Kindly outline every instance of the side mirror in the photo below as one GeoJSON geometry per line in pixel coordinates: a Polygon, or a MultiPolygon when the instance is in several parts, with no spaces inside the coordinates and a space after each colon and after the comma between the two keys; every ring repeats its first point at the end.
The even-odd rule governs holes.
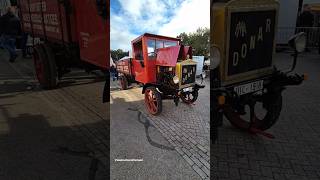
{"type": "Polygon", "coordinates": [[[297,53],[300,53],[304,51],[306,47],[307,40],[306,35],[304,32],[301,32],[295,35],[290,38],[288,43],[290,47],[294,49],[297,53]]]}
{"type": "Polygon", "coordinates": [[[214,69],[218,67],[221,61],[221,52],[218,46],[214,45],[213,46],[211,49],[210,56],[211,56],[210,59],[210,69],[214,69]]]}
{"type": "Polygon", "coordinates": [[[291,70],[288,71],[287,73],[288,73],[292,72],[295,68],[296,67],[298,54],[303,52],[305,50],[306,46],[306,34],[303,32],[301,32],[291,37],[288,42],[289,46],[293,48],[295,52],[293,55],[294,58],[291,70]]]}

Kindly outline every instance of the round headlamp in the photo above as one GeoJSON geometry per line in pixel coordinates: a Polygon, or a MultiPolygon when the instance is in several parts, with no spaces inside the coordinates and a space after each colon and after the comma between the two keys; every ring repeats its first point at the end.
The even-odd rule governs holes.
{"type": "Polygon", "coordinates": [[[173,77],[173,82],[176,84],[180,83],[179,82],[179,78],[176,76],[173,77]]]}

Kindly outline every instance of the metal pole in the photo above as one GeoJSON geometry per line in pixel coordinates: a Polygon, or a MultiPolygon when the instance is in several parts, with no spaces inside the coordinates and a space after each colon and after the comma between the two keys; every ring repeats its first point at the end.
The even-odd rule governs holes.
{"type": "MultiPolygon", "coordinates": [[[[299,4],[298,9],[296,21],[296,27],[300,26],[299,25],[299,18],[302,10],[303,2],[305,0],[299,0],[299,4]]],[[[297,34],[297,30],[296,28],[296,32],[297,34]]]]}

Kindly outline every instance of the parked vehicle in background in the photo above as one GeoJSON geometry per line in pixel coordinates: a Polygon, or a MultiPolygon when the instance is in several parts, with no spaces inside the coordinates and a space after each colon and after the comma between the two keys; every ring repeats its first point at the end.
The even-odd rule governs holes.
{"type": "Polygon", "coordinates": [[[161,113],[162,109],[162,99],[173,99],[177,106],[178,105],[179,99],[188,104],[194,103],[198,97],[198,90],[205,87],[196,83],[196,75],[197,63],[191,59],[192,57],[192,47],[180,45],[180,39],[150,34],[146,33],[132,41],[132,46],[133,58],[128,58],[117,61],[117,68],[122,89],[127,89],[131,83],[139,83],[143,85],[142,93],[145,95],[145,104],[150,114],[157,115],[161,113]]]}
{"type": "Polygon", "coordinates": [[[108,15],[109,7],[109,1],[103,0],[85,0],[81,1],[75,0],[63,1],[41,0],[18,0],[21,18],[21,23],[23,31],[29,34],[34,38],[40,38],[40,44],[33,43],[33,56],[37,78],[41,86],[45,89],[55,88],[63,75],[69,72],[71,67],[80,67],[88,71],[99,69],[106,72],[109,66],[110,49],[109,46],[109,19],[108,15]]]}

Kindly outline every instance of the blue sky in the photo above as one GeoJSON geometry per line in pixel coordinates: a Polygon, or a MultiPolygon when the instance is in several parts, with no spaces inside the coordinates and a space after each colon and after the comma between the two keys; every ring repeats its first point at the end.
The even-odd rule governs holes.
{"type": "Polygon", "coordinates": [[[131,50],[130,43],[133,39],[146,32],[151,33],[175,37],[176,36],[183,32],[192,32],[201,27],[209,27],[210,23],[210,0],[110,0],[111,10],[111,49],[116,49],[131,50]]]}

